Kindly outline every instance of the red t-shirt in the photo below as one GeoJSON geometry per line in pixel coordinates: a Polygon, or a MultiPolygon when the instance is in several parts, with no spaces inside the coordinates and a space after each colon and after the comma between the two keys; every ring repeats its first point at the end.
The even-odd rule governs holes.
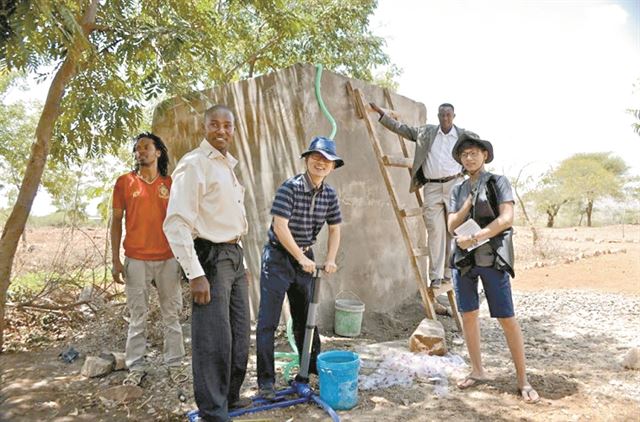
{"type": "Polygon", "coordinates": [[[123,245],[125,256],[135,259],[153,261],[164,260],[174,257],[163,231],[162,227],[166,214],[172,180],[169,176],[165,177],[159,175],[153,182],[147,183],[134,172],[120,176],[117,180],[113,192],[113,208],[125,211],[126,233],[123,245]]]}

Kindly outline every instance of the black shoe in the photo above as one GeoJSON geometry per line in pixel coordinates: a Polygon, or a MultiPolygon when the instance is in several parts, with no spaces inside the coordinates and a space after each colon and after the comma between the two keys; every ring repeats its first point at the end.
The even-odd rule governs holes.
{"type": "Polygon", "coordinates": [[[302,377],[301,375],[297,374],[294,379],[295,381],[295,382],[307,384],[309,383],[309,378],[302,377]]]}
{"type": "Polygon", "coordinates": [[[261,386],[259,389],[259,395],[263,398],[271,401],[276,399],[276,393],[274,388],[272,384],[266,384],[268,385],[261,386]]]}
{"type": "Polygon", "coordinates": [[[248,407],[252,405],[252,399],[243,397],[236,400],[228,405],[228,408],[230,411],[236,409],[248,407]]]}

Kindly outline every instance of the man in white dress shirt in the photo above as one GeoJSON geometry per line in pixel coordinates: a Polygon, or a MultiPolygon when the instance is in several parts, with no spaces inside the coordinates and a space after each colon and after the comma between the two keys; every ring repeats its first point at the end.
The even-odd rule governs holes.
{"type": "Polygon", "coordinates": [[[370,102],[371,107],[380,115],[380,123],[388,129],[411,141],[416,142],[415,154],[412,169],[412,178],[410,188],[411,193],[423,186],[424,208],[428,239],[429,259],[429,276],[432,288],[438,288],[444,280],[451,281],[451,270],[449,265],[451,246],[451,237],[447,230],[447,215],[449,211],[450,195],[453,186],[463,180],[462,166],[452,158],[452,150],[458,138],[465,130],[452,124],[455,117],[454,106],[448,103],[441,104],[438,109],[438,115],[439,125],[426,125],[414,127],[399,122],[391,117],[375,104],[370,102]]]}
{"type": "Polygon", "coordinates": [[[235,117],[227,106],[217,105],[205,111],[204,120],[205,141],[181,159],[172,175],[173,185],[163,228],[172,250],[189,281],[193,300],[192,315],[192,358],[195,398],[201,418],[206,421],[227,422],[229,409],[242,406],[246,400],[240,400],[240,389],[245,378],[250,337],[250,322],[248,284],[243,263],[243,252],[240,242],[248,227],[244,205],[244,190],[233,170],[238,161],[228,152],[235,130],[235,117]]]}

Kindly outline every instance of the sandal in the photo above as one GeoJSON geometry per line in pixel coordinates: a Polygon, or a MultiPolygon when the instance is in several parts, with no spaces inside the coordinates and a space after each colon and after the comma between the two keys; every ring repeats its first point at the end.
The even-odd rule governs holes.
{"type": "Polygon", "coordinates": [[[540,397],[536,390],[530,385],[528,385],[521,388],[518,388],[518,391],[521,396],[522,397],[524,402],[528,404],[532,404],[536,403],[540,401],[540,397]],[[532,397],[532,393],[534,393],[536,397],[532,398],[532,397]]]}
{"type": "Polygon", "coordinates": [[[142,370],[131,370],[124,380],[122,384],[125,386],[139,386],[146,375],[146,372],[142,370]]]}
{"type": "Polygon", "coordinates": [[[181,384],[189,380],[189,375],[183,371],[188,367],[181,367],[175,366],[177,367],[169,367],[168,370],[170,379],[176,384],[181,384]]]}
{"type": "Polygon", "coordinates": [[[480,378],[470,375],[469,375],[455,385],[461,390],[467,389],[475,386],[484,384],[488,382],[488,378],[480,378]]]}

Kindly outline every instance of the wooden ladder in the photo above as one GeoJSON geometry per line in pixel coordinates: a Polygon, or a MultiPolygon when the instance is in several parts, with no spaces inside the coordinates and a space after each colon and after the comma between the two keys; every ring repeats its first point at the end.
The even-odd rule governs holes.
{"type": "MultiPolygon", "coordinates": [[[[357,118],[364,120],[365,125],[381,171],[408,253],[411,265],[422,300],[427,318],[436,320],[436,314],[434,305],[436,296],[446,292],[451,308],[453,317],[459,330],[462,331],[462,324],[456,303],[452,283],[443,283],[441,287],[435,290],[428,288],[428,277],[422,273],[419,263],[419,257],[428,256],[428,246],[415,247],[407,223],[408,218],[422,217],[421,229],[426,235],[426,223],[423,210],[423,198],[419,189],[415,190],[415,195],[418,207],[414,208],[402,208],[391,177],[390,168],[407,168],[410,178],[413,161],[409,154],[404,138],[397,136],[402,150],[402,156],[391,156],[384,153],[368,112],[372,110],[358,88],[354,89],[351,84],[347,81],[347,90],[354,100],[357,118]]],[[[384,89],[385,100],[392,117],[397,118],[398,114],[394,110],[394,106],[389,91],[384,89]]]]}

